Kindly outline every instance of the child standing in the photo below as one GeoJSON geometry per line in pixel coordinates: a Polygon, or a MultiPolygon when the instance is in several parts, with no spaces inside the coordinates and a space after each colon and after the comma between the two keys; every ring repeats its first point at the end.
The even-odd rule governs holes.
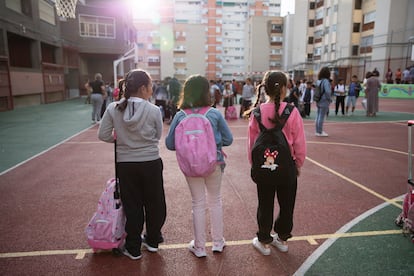
{"type": "Polygon", "coordinates": [[[161,137],[163,124],[159,108],[148,101],[153,94],[151,77],[147,72],[139,69],[134,69],[129,72],[125,78],[123,86],[124,90],[124,97],[119,101],[110,103],[99,127],[98,136],[100,140],[110,143],[115,141],[114,132],[116,132],[117,148],[117,166],[120,185],[121,198],[126,217],[127,218],[125,228],[127,235],[123,253],[131,259],[136,260],[141,258],[141,244],[145,246],[149,252],[157,252],[159,243],[164,242],[161,230],[166,218],[166,206],[163,182],[163,164],[159,154],[159,141],[161,137]],[[145,222],[146,234],[141,236],[145,222]]]}
{"type": "MultiPolygon", "coordinates": [[[[225,241],[223,235],[223,216],[221,190],[221,184],[223,172],[225,165],[222,150],[222,146],[228,146],[233,142],[233,137],[227,124],[222,114],[216,108],[212,108],[205,115],[210,122],[212,126],[217,147],[217,165],[215,171],[206,177],[193,177],[185,176],[190,190],[192,198],[192,208],[194,239],[189,244],[188,249],[197,257],[206,257],[205,242],[206,244],[206,235],[205,231],[206,225],[206,216],[205,211],[208,207],[210,213],[211,227],[211,232],[213,243],[212,252],[222,252],[225,245],[225,241]]],[[[200,75],[192,75],[185,81],[178,106],[182,110],[177,112],[171,123],[169,131],[166,140],[166,145],[169,150],[175,150],[175,131],[177,126],[186,116],[190,111],[198,113],[201,109],[210,107],[211,104],[208,79],[200,75]]]]}
{"type": "Polygon", "coordinates": [[[341,106],[341,110],[343,117],[345,114],[344,106],[346,94],[344,81],[343,79],[339,79],[339,83],[335,86],[334,93],[335,97],[336,95],[335,108],[335,115],[339,114],[338,113],[339,106],[341,106]]]}
{"type": "MultiPolygon", "coordinates": [[[[297,109],[293,108],[282,130],[289,146],[290,152],[296,168],[282,173],[276,178],[271,181],[263,182],[257,180],[258,206],[257,212],[258,228],[257,236],[253,240],[253,246],[264,255],[270,255],[270,244],[274,246],[283,253],[288,251],[287,240],[292,237],[291,232],[293,225],[293,213],[295,202],[297,186],[297,178],[300,174],[300,169],[303,165],[306,154],[306,146],[303,121],[297,109]],[[273,220],[274,206],[274,200],[276,194],[277,196],[280,211],[276,221],[273,220]],[[271,235],[272,227],[275,233],[271,235]]],[[[267,102],[260,105],[261,120],[263,125],[268,129],[273,127],[280,122],[282,113],[285,109],[287,103],[282,101],[286,97],[287,85],[287,77],[283,72],[277,71],[268,71],[265,75],[262,83],[258,88],[264,87],[269,99],[267,102]]],[[[251,115],[249,120],[248,139],[249,162],[252,163],[252,157],[251,152],[254,144],[260,132],[259,125],[255,117],[251,115]]]]}
{"type": "Polygon", "coordinates": [[[349,106],[352,105],[352,107],[351,114],[353,115],[355,110],[356,102],[358,96],[361,89],[361,85],[359,83],[356,75],[353,75],[351,79],[351,83],[349,86],[349,91],[347,100],[346,105],[346,114],[349,115],[348,110],[349,110],[349,106]]]}
{"type": "Polygon", "coordinates": [[[309,80],[306,84],[306,86],[303,97],[304,109],[305,116],[310,116],[311,108],[311,104],[313,101],[313,95],[312,82],[310,81],[309,80]]]}
{"type": "Polygon", "coordinates": [[[233,91],[231,90],[230,83],[225,83],[224,89],[222,94],[224,99],[223,104],[224,110],[224,114],[227,114],[227,111],[229,106],[233,106],[233,91]]]}

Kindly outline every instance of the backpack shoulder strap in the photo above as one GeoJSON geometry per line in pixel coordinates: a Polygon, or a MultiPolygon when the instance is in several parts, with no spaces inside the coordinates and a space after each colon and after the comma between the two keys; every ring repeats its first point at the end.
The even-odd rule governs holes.
{"type": "Polygon", "coordinates": [[[284,109],[282,113],[281,120],[282,118],[281,124],[281,128],[280,126],[281,130],[284,126],[286,122],[293,110],[294,106],[290,104],[287,104],[284,109]]]}
{"type": "MultiPolygon", "coordinates": [[[[278,128],[282,129],[284,126],[292,111],[294,107],[293,105],[289,104],[287,104],[282,112],[281,117],[281,123],[280,125],[275,127],[276,128],[278,128]]],[[[253,114],[255,117],[259,125],[261,131],[266,130],[266,128],[262,123],[260,109],[259,105],[258,107],[257,107],[253,110],[253,114]]]]}
{"type": "Polygon", "coordinates": [[[261,117],[260,106],[257,106],[252,112],[258,123],[261,131],[264,131],[266,129],[264,125],[262,123],[261,117]]]}

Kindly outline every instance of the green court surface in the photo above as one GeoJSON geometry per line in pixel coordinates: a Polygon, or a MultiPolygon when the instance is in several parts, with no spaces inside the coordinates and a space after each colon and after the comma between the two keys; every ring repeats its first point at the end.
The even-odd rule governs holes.
{"type": "Polygon", "coordinates": [[[83,99],[78,98],[73,100],[44,105],[40,105],[18,108],[12,111],[0,112],[0,172],[8,169],[61,142],[75,134],[91,126],[91,105],[85,104],[83,99]]]}
{"type": "Polygon", "coordinates": [[[394,223],[392,219],[398,216],[402,210],[392,205],[387,206],[375,212],[352,227],[342,238],[338,238],[317,260],[309,269],[305,275],[376,275],[414,275],[414,245],[409,238],[398,232],[400,229],[394,223]]]}

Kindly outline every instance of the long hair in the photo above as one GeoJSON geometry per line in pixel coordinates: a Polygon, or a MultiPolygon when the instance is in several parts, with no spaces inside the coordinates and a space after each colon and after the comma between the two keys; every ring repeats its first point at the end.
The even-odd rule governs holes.
{"type": "Polygon", "coordinates": [[[130,95],[133,94],[137,93],[139,89],[143,86],[147,86],[150,84],[151,80],[150,74],[141,69],[134,69],[130,71],[129,71],[126,76],[124,80],[125,85],[124,96],[125,100],[120,102],[121,103],[117,106],[118,110],[123,111],[126,109],[128,103],[128,99],[132,96],[130,95]]]}
{"type": "Polygon", "coordinates": [[[209,106],[210,102],[209,81],[204,77],[200,75],[192,75],[187,78],[185,82],[180,96],[180,100],[178,103],[178,107],[181,109],[201,107],[209,106]]]}
{"type": "Polygon", "coordinates": [[[330,71],[328,67],[325,67],[321,68],[318,74],[318,80],[325,79],[330,79],[330,71]]]}
{"type": "Polygon", "coordinates": [[[264,76],[262,82],[256,88],[256,101],[253,107],[249,110],[244,113],[244,117],[248,117],[253,109],[257,107],[260,101],[260,93],[264,91],[273,101],[275,105],[275,118],[269,118],[270,121],[275,124],[280,122],[279,109],[281,100],[281,96],[282,88],[287,86],[288,79],[285,73],[281,71],[267,71],[264,76]]]}
{"type": "Polygon", "coordinates": [[[269,71],[264,75],[262,83],[263,83],[266,94],[272,99],[275,105],[275,113],[274,118],[269,118],[270,121],[275,124],[280,122],[279,107],[280,107],[281,97],[281,93],[284,86],[286,89],[288,79],[285,73],[281,71],[269,71]]]}

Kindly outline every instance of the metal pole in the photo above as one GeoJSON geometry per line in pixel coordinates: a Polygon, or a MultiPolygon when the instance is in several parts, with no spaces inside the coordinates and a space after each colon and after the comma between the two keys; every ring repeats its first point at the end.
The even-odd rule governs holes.
{"type": "Polygon", "coordinates": [[[408,120],[408,183],[412,185],[414,185],[413,181],[412,180],[412,135],[412,127],[414,123],[414,120],[410,120],[409,122],[408,120]]]}

